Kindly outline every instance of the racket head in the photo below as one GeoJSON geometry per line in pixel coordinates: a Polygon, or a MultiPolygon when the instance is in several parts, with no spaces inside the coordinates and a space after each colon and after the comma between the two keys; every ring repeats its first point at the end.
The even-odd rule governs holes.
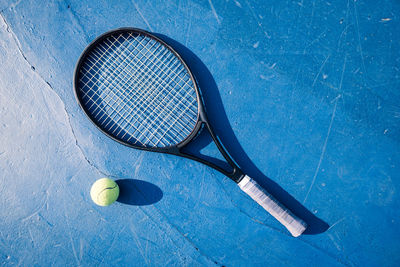
{"type": "Polygon", "coordinates": [[[172,47],[156,36],[143,30],[135,28],[120,28],[102,34],[89,44],[80,56],[74,72],[74,91],[77,102],[86,115],[95,126],[109,137],[125,145],[140,149],[162,152],[176,153],[177,149],[188,143],[196,136],[205,120],[204,110],[199,90],[193,75],[190,69],[181,57],[172,47]]]}

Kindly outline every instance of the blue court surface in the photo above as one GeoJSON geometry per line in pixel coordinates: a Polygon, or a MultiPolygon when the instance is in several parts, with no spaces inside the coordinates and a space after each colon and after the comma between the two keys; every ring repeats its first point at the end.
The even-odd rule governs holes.
{"type": "MultiPolygon", "coordinates": [[[[175,1],[78,1],[0,0],[0,265],[7,266],[400,266],[400,1],[261,1],[229,0],[175,1]],[[308,223],[309,227],[301,237],[294,238],[272,217],[246,195],[229,178],[202,164],[175,156],[136,150],[115,142],[96,129],[79,107],[73,94],[73,76],[76,62],[86,46],[101,33],[120,27],[136,27],[154,33],[180,52],[195,75],[203,94],[210,120],[219,138],[240,167],[308,223]],[[121,187],[121,197],[110,207],[99,207],[92,202],[89,192],[92,184],[101,177],[112,177],[121,187]]],[[[211,157],[221,158],[210,138],[203,136],[194,148],[211,157]]]]}

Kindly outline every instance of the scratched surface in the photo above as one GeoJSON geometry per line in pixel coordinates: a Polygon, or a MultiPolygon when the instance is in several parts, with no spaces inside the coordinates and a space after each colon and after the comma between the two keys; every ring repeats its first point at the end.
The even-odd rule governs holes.
{"type": "MultiPolygon", "coordinates": [[[[400,260],[400,90],[400,1],[309,1],[190,1],[99,1],[0,1],[0,247],[0,265],[5,266],[21,265],[28,266],[122,265],[179,266],[395,266],[400,260]],[[270,216],[241,192],[235,184],[221,174],[200,164],[176,157],[132,150],[110,140],[95,129],[79,109],[73,96],[72,79],[75,64],[84,47],[99,34],[122,25],[142,28],[169,38],[189,54],[189,63],[199,74],[211,103],[211,119],[218,134],[243,169],[262,184],[271,186],[277,197],[306,219],[313,229],[298,238],[293,238],[270,216]],[[104,175],[117,179],[126,192],[124,198],[109,208],[96,207],[89,198],[91,183],[104,175]]],[[[204,150],[213,155],[217,151],[209,144],[204,150]]]]}

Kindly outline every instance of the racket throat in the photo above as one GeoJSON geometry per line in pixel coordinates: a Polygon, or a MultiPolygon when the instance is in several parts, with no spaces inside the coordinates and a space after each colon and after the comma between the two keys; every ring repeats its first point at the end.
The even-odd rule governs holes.
{"type": "MultiPolygon", "coordinates": [[[[231,179],[235,182],[238,183],[244,177],[244,173],[243,172],[236,164],[232,162],[232,164],[227,160],[222,160],[218,158],[213,157],[198,153],[195,155],[191,153],[188,153],[185,149],[181,148],[180,148],[178,153],[176,154],[196,161],[206,165],[218,171],[231,179]]],[[[223,156],[222,152],[221,155],[223,156]]]]}
{"type": "Polygon", "coordinates": [[[240,169],[236,163],[231,157],[220,141],[218,137],[214,132],[211,126],[208,122],[205,113],[200,112],[200,117],[198,133],[193,139],[198,139],[192,143],[190,142],[178,149],[181,151],[178,153],[186,155],[185,157],[195,160],[204,164],[220,172],[231,179],[237,183],[244,177],[244,172],[240,169]],[[219,157],[207,146],[211,143],[214,143],[215,147],[219,152],[219,157]],[[201,152],[201,151],[205,149],[215,155],[210,156],[201,152]],[[185,149],[186,148],[191,152],[186,152],[185,149]],[[201,145],[195,146],[196,143],[201,145]],[[192,153],[196,150],[196,154],[192,153]],[[191,144],[195,145],[193,148],[191,144]]]}

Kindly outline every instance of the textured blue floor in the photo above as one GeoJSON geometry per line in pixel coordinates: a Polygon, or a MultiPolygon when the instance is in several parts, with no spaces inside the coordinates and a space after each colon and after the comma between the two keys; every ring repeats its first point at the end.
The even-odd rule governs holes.
{"type": "MultiPolygon", "coordinates": [[[[153,266],[396,266],[400,261],[400,48],[400,3],[396,1],[263,1],[77,1],[0,1],[0,265],[47,266],[108,265],[153,266]],[[72,88],[72,77],[76,61],[87,44],[101,33],[122,26],[139,27],[158,34],[183,54],[199,80],[215,130],[240,166],[311,225],[305,235],[295,239],[268,214],[241,192],[235,184],[221,174],[196,162],[171,156],[133,150],[108,139],[89,122],[76,103],[72,88]],[[95,206],[88,192],[92,183],[103,175],[118,180],[124,193],[119,202],[107,208],[95,206]]],[[[213,155],[217,152],[211,143],[202,151],[213,155]]]]}

